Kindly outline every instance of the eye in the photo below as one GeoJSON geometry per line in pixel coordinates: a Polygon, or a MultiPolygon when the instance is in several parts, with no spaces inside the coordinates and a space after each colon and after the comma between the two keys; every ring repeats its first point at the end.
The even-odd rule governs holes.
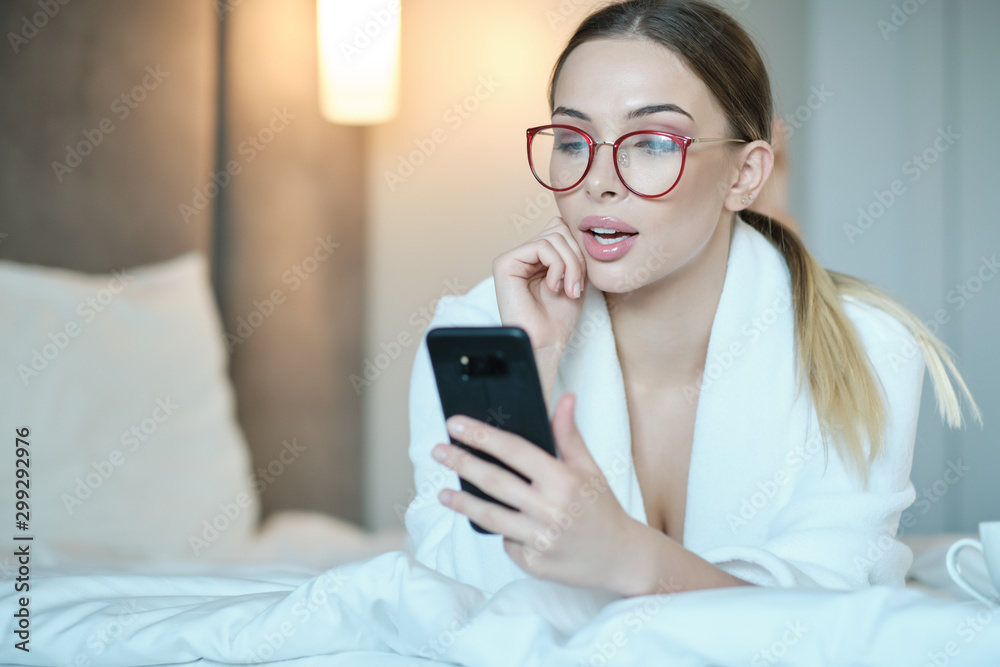
{"type": "Polygon", "coordinates": [[[565,143],[556,144],[556,150],[569,154],[573,154],[587,151],[585,142],[567,142],[565,143]]]}
{"type": "Polygon", "coordinates": [[[675,154],[680,151],[680,146],[673,140],[668,137],[657,135],[639,135],[634,138],[633,147],[642,150],[651,155],[664,156],[675,154]]]}
{"type": "Polygon", "coordinates": [[[583,152],[588,152],[588,145],[585,138],[580,134],[576,132],[564,130],[560,130],[555,133],[554,142],[554,150],[562,153],[571,155],[583,152]]]}

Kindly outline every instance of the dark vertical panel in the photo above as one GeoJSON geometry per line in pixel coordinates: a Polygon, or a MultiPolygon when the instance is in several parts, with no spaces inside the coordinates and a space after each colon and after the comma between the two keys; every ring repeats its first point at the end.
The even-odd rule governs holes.
{"type": "Polygon", "coordinates": [[[192,189],[211,168],[214,104],[215,19],[211,4],[198,0],[163,2],[106,1],[59,4],[47,15],[36,1],[0,2],[0,166],[0,233],[8,234],[0,243],[0,258],[99,272],[167,259],[192,248],[208,248],[210,210],[183,219],[178,206],[192,199],[192,189]]]}
{"type": "MultiPolygon", "coordinates": [[[[219,18],[217,22],[216,73],[217,78],[215,127],[216,131],[214,166],[216,174],[225,170],[226,157],[228,153],[228,111],[227,96],[228,92],[226,71],[227,67],[226,53],[228,45],[227,36],[227,24],[224,12],[219,12],[219,18]]],[[[227,209],[226,205],[229,195],[227,190],[223,190],[216,198],[213,211],[212,228],[213,249],[212,262],[212,281],[218,309],[222,313],[226,312],[227,277],[230,267],[227,254],[228,246],[227,209]]]]}

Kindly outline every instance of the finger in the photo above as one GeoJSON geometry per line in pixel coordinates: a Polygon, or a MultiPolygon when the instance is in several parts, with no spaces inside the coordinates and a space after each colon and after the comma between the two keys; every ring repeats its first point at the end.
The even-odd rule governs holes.
{"type": "Polygon", "coordinates": [[[530,539],[534,522],[524,513],[508,509],[496,503],[484,500],[466,492],[451,490],[450,498],[442,504],[468,517],[473,521],[491,532],[503,535],[519,542],[530,539]]]}
{"type": "Polygon", "coordinates": [[[435,447],[435,451],[443,451],[445,458],[440,462],[453,470],[463,479],[473,484],[487,494],[516,509],[534,514],[538,506],[536,492],[529,483],[498,465],[486,460],[457,446],[442,444],[435,447]]]}
{"type": "MultiPolygon", "coordinates": [[[[553,237],[557,235],[563,239],[565,239],[570,250],[576,259],[577,265],[580,271],[580,275],[577,279],[581,282],[581,295],[585,284],[584,278],[586,271],[586,263],[584,253],[580,243],[567,223],[559,216],[555,216],[545,228],[541,232],[537,237],[553,237]]],[[[567,292],[570,296],[574,281],[567,279],[566,282],[568,287],[567,292]]],[[[567,264],[573,264],[568,261],[570,257],[566,256],[567,264]]]]}
{"type": "Polygon", "coordinates": [[[565,263],[562,256],[547,239],[536,239],[518,247],[513,250],[498,257],[494,264],[499,263],[502,274],[524,279],[534,278],[541,272],[546,273],[545,282],[548,289],[553,292],[558,292],[557,284],[565,272],[565,263]]]}
{"type": "Polygon", "coordinates": [[[549,232],[555,231],[564,237],[568,241],[571,248],[582,266],[586,266],[584,251],[569,225],[562,218],[558,216],[552,219],[554,224],[547,227],[544,231],[549,232]]]}
{"type": "Polygon", "coordinates": [[[566,267],[562,289],[570,298],[575,298],[574,287],[576,283],[580,283],[581,295],[583,290],[585,270],[585,264],[582,258],[573,248],[576,244],[575,240],[566,238],[566,232],[553,231],[544,238],[550,242],[563,259],[564,265],[566,267]]]}
{"type": "Polygon", "coordinates": [[[575,468],[591,472],[598,471],[599,467],[586,445],[576,425],[575,420],[576,394],[572,393],[565,393],[559,398],[552,419],[551,425],[558,452],[563,462],[575,468]]]}
{"type": "MultiPolygon", "coordinates": [[[[453,415],[445,422],[450,435],[461,442],[474,447],[496,458],[531,480],[533,485],[544,486],[544,480],[557,474],[558,460],[540,447],[517,435],[465,415],[453,415]]],[[[502,412],[499,417],[503,418],[502,412]]]]}

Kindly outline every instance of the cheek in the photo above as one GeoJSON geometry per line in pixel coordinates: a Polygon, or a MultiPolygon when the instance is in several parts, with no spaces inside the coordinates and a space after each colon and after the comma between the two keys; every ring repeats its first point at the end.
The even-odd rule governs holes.
{"type": "Polygon", "coordinates": [[[720,208],[731,187],[733,180],[727,162],[714,160],[691,161],[686,167],[682,182],[685,184],[685,196],[693,202],[709,206],[716,209],[720,208]]]}
{"type": "Polygon", "coordinates": [[[559,215],[568,223],[569,223],[574,213],[574,207],[572,203],[572,196],[566,193],[552,193],[554,196],[559,215]]]}

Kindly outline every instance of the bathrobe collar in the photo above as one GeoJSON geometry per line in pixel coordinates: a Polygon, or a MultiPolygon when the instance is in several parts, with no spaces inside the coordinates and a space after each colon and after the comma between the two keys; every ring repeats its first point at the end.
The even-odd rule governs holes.
{"type": "MultiPolygon", "coordinates": [[[[726,482],[726,476],[742,476],[746,471],[732,457],[733,446],[727,439],[742,438],[744,454],[752,458],[755,446],[788,446],[788,435],[803,436],[809,419],[795,398],[794,334],[788,271],[782,255],[766,238],[738,217],[733,225],[725,280],[711,330],[702,385],[688,388],[687,394],[698,401],[689,473],[683,544],[698,540],[698,525],[709,519],[711,501],[704,492],[726,482]],[[727,460],[720,460],[722,451],[728,452],[727,460]]],[[[575,418],[579,431],[622,506],[632,518],[649,524],[632,456],[630,424],[624,382],[604,292],[591,285],[587,288],[577,331],[561,357],[550,409],[564,392],[576,392],[575,418]]]]}

